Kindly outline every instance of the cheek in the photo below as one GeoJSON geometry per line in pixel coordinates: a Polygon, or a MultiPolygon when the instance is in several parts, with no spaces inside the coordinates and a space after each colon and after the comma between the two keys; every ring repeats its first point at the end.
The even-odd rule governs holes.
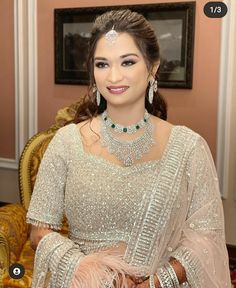
{"type": "Polygon", "coordinates": [[[140,83],[140,84],[146,82],[144,83],[148,83],[148,71],[145,65],[139,65],[141,66],[137,66],[137,68],[132,71],[132,78],[136,81],[140,83]]]}
{"type": "Polygon", "coordinates": [[[104,73],[105,75],[104,71],[94,71],[94,77],[96,85],[100,92],[101,91],[103,94],[105,90],[105,77],[104,73]]]}
{"type": "Polygon", "coordinates": [[[130,82],[137,83],[135,84],[139,87],[143,86],[147,86],[148,84],[148,74],[146,70],[144,69],[138,69],[140,70],[136,70],[133,74],[132,72],[132,76],[130,76],[130,82]]]}
{"type": "Polygon", "coordinates": [[[104,81],[104,80],[106,76],[106,72],[104,68],[104,70],[100,69],[102,70],[96,70],[98,69],[94,70],[94,77],[96,81],[104,81]]]}
{"type": "Polygon", "coordinates": [[[101,82],[101,73],[100,73],[96,71],[94,71],[94,77],[95,81],[97,84],[101,82]]]}

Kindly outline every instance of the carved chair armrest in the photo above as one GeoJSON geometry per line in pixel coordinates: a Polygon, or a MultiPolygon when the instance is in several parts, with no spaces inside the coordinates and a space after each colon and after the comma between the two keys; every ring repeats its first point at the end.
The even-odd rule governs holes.
{"type": "Polygon", "coordinates": [[[26,222],[26,211],[21,204],[9,204],[0,208],[0,236],[1,246],[7,247],[9,256],[9,262],[10,264],[16,261],[18,258],[25,242],[26,242],[28,235],[29,226],[26,222]]]}
{"type": "Polygon", "coordinates": [[[0,233],[0,288],[4,287],[3,286],[2,280],[3,274],[7,272],[9,265],[9,247],[8,243],[5,238],[5,236],[0,233]]]}

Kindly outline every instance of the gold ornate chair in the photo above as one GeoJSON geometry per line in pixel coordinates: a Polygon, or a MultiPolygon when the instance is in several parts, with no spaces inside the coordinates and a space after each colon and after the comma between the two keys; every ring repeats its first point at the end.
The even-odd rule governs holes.
{"type": "MultiPolygon", "coordinates": [[[[29,226],[26,222],[26,214],[29,204],[39,166],[43,155],[49,143],[58,129],[63,126],[72,121],[74,117],[76,108],[79,104],[79,102],[68,107],[59,110],[56,116],[55,123],[47,130],[34,135],[31,139],[29,139],[21,155],[19,163],[19,185],[21,204],[9,204],[0,208],[0,287],[8,288],[19,287],[26,288],[31,287],[34,256],[34,251],[31,249],[29,239],[29,226]],[[12,279],[8,273],[9,266],[14,263],[21,263],[25,268],[25,275],[20,280],[12,279]]],[[[65,218],[62,231],[65,235],[67,232],[67,226],[65,218]]]]}

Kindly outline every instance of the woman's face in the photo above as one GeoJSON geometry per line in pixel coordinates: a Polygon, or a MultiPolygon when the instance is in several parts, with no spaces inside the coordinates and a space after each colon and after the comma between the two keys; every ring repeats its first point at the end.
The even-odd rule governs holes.
{"type": "Polygon", "coordinates": [[[97,88],[106,100],[108,105],[126,105],[133,104],[137,101],[142,101],[144,104],[144,99],[146,90],[150,77],[144,58],[141,52],[137,47],[132,37],[127,33],[119,33],[117,38],[115,39],[114,43],[110,43],[104,36],[97,43],[97,44],[94,56],[94,76],[97,88]]]}

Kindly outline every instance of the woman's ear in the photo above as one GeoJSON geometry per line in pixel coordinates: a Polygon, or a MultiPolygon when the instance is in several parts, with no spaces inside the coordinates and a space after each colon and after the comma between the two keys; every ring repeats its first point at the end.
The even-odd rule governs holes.
{"type": "Polygon", "coordinates": [[[152,69],[152,75],[155,76],[159,68],[160,64],[160,60],[158,60],[154,65],[152,69]]]}

